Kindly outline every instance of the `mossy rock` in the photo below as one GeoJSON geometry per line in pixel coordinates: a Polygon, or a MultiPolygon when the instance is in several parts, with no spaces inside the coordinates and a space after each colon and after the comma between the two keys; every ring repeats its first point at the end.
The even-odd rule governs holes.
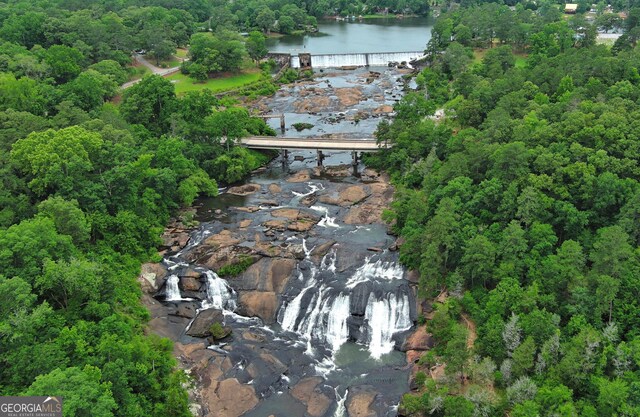
{"type": "Polygon", "coordinates": [[[301,131],[306,129],[310,129],[314,127],[314,125],[309,123],[295,123],[291,125],[297,130],[295,131],[301,131]]]}
{"type": "Polygon", "coordinates": [[[229,336],[232,332],[232,331],[231,327],[227,326],[223,326],[222,324],[216,322],[210,326],[209,331],[213,340],[218,340],[223,339],[229,336]]]}

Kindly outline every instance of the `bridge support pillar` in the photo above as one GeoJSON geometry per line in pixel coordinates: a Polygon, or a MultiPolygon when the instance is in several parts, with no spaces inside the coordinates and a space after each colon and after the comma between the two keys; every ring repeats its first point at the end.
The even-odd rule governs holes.
{"type": "Polygon", "coordinates": [[[324,156],[321,150],[317,150],[317,166],[321,167],[323,166],[323,162],[324,156]]]}
{"type": "Polygon", "coordinates": [[[353,174],[355,177],[358,173],[358,164],[359,162],[358,155],[357,151],[352,151],[352,162],[353,174]]]}
{"type": "Polygon", "coordinates": [[[284,114],[281,114],[280,117],[280,127],[282,132],[284,133],[285,129],[285,118],[284,114]]]}

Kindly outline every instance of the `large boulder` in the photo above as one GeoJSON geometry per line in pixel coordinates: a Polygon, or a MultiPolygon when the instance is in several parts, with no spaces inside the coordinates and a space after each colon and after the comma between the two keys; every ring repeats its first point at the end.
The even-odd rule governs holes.
{"type": "Polygon", "coordinates": [[[238,290],[253,290],[274,292],[280,294],[283,292],[296,265],[296,260],[289,258],[263,258],[253,264],[239,276],[231,280],[231,285],[238,290]]]}
{"type": "Polygon", "coordinates": [[[278,218],[284,218],[288,220],[287,229],[294,231],[302,232],[310,230],[319,220],[320,218],[314,214],[308,212],[304,210],[289,208],[284,208],[271,211],[271,215],[278,218]]]}
{"type": "Polygon", "coordinates": [[[341,206],[349,206],[358,203],[366,198],[370,195],[369,187],[365,185],[353,185],[345,188],[339,192],[338,197],[338,204],[341,206]]]}
{"type": "Polygon", "coordinates": [[[260,191],[261,187],[259,184],[253,184],[249,183],[251,184],[246,184],[239,186],[232,187],[228,189],[227,193],[240,196],[244,196],[252,194],[257,192],[260,191]]]}
{"type": "Polygon", "coordinates": [[[314,247],[311,251],[310,256],[315,260],[313,261],[319,262],[330,250],[336,243],[336,241],[335,240],[331,240],[324,243],[318,245],[314,247]]]}
{"type": "Polygon", "coordinates": [[[317,387],[323,381],[322,377],[316,377],[303,378],[291,391],[292,396],[307,406],[307,414],[313,417],[320,417],[325,414],[332,403],[332,400],[317,387]]]}
{"type": "Polygon", "coordinates": [[[355,316],[364,316],[366,312],[366,309],[371,292],[373,288],[373,285],[371,281],[365,281],[357,284],[353,289],[350,296],[350,313],[355,316]]]}
{"type": "Polygon", "coordinates": [[[164,265],[157,263],[146,263],[141,266],[141,272],[138,279],[143,290],[147,293],[151,294],[156,293],[163,283],[168,273],[167,269],[164,265]]]}
{"type": "Polygon", "coordinates": [[[180,277],[179,288],[184,291],[192,291],[196,292],[201,290],[202,284],[200,278],[188,277],[180,277]]]}
{"type": "Polygon", "coordinates": [[[404,342],[401,349],[403,351],[425,351],[430,349],[434,346],[434,342],[431,335],[427,331],[426,326],[422,325],[417,327],[407,338],[404,342]]]}
{"type": "Polygon", "coordinates": [[[279,194],[282,190],[281,188],[278,184],[274,183],[273,183],[268,186],[268,189],[271,194],[279,194]]]}
{"type": "Polygon", "coordinates": [[[286,180],[287,182],[294,183],[306,182],[310,181],[311,178],[310,171],[306,169],[304,170],[298,171],[298,172],[294,174],[286,180]]]}
{"type": "Polygon", "coordinates": [[[385,208],[388,207],[388,202],[377,196],[372,196],[364,203],[360,205],[352,207],[346,215],[344,219],[344,224],[367,224],[382,223],[382,214],[385,208]]]}
{"type": "Polygon", "coordinates": [[[194,320],[186,334],[190,336],[203,338],[211,335],[210,327],[215,323],[218,323],[222,325],[224,318],[222,311],[215,309],[207,309],[199,312],[199,313],[194,320]]]}
{"type": "Polygon", "coordinates": [[[347,413],[349,417],[377,417],[378,415],[374,408],[372,406],[377,393],[371,386],[364,386],[360,387],[350,388],[346,404],[347,413]]]}
{"type": "Polygon", "coordinates": [[[208,268],[216,271],[225,266],[237,263],[249,256],[257,261],[261,256],[255,254],[251,248],[243,246],[228,246],[220,248],[205,245],[201,245],[191,253],[187,255],[187,260],[207,267],[208,268]]]}
{"type": "Polygon", "coordinates": [[[160,249],[175,251],[184,248],[188,244],[190,237],[188,232],[184,230],[168,229],[164,231],[162,237],[161,235],[162,243],[160,249]]]}
{"type": "Polygon", "coordinates": [[[236,245],[242,241],[242,238],[229,230],[224,230],[219,233],[210,236],[204,240],[203,245],[211,246],[217,249],[234,245],[236,245]]]}
{"type": "Polygon", "coordinates": [[[259,401],[256,395],[254,388],[250,385],[241,384],[236,378],[229,378],[218,383],[212,382],[210,386],[203,390],[202,395],[209,412],[206,416],[215,417],[239,417],[255,407],[259,401]]]}
{"type": "Polygon", "coordinates": [[[239,314],[251,317],[258,317],[263,320],[266,324],[271,324],[275,322],[276,315],[278,307],[278,297],[275,292],[261,291],[240,291],[238,299],[239,308],[238,309],[239,314]]]}
{"type": "Polygon", "coordinates": [[[318,221],[312,221],[305,219],[303,219],[303,220],[291,222],[292,223],[287,224],[287,229],[292,231],[301,232],[305,232],[310,230],[317,222],[318,221]]]}
{"type": "Polygon", "coordinates": [[[319,220],[318,216],[303,210],[292,208],[283,208],[271,211],[271,215],[274,217],[284,218],[290,221],[300,220],[304,219],[312,221],[317,221],[319,220]]]}
{"type": "Polygon", "coordinates": [[[192,319],[196,316],[199,306],[199,302],[180,302],[175,304],[175,308],[169,310],[168,314],[174,316],[192,319]]]}
{"type": "Polygon", "coordinates": [[[345,217],[344,224],[369,224],[382,222],[381,215],[384,209],[388,207],[393,197],[393,189],[388,183],[382,182],[377,182],[366,185],[372,194],[364,202],[351,208],[345,217]]]}

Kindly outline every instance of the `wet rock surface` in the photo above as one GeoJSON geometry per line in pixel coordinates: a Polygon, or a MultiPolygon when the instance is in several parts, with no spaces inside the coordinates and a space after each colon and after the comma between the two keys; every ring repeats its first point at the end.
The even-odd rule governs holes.
{"type": "MultiPolygon", "coordinates": [[[[352,71],[327,70],[322,73],[316,73],[314,80],[297,82],[283,87],[272,97],[263,98],[253,105],[260,112],[284,113],[287,125],[284,135],[292,137],[308,136],[319,137],[327,135],[356,138],[366,136],[371,136],[380,120],[394,117],[393,104],[400,100],[403,94],[401,78],[402,73],[395,69],[383,68],[376,70],[368,70],[364,68],[358,68],[352,71]],[[313,125],[313,127],[299,131],[291,126],[295,124],[313,125]]],[[[279,120],[269,120],[272,127],[279,128],[279,120]]]]}
{"type": "Polygon", "coordinates": [[[211,326],[215,323],[222,325],[224,318],[221,310],[213,309],[207,309],[199,312],[198,314],[192,322],[189,328],[185,333],[190,336],[203,338],[211,336],[211,326]]]}
{"type": "MultiPolygon", "coordinates": [[[[197,385],[191,399],[197,416],[295,417],[300,416],[392,416],[402,394],[408,390],[409,371],[405,354],[391,348],[421,349],[425,341],[417,336],[408,339],[410,330],[396,332],[377,360],[368,345],[372,332],[373,308],[394,302],[413,303],[403,271],[394,271],[397,254],[389,251],[395,240],[381,223],[380,215],[394,194],[386,176],[360,166],[359,175],[354,177],[349,154],[328,152],[324,168],[316,167],[315,152],[300,152],[291,155],[284,169],[278,160],[265,171],[252,177],[250,183],[234,187],[215,199],[202,201],[198,214],[201,226],[180,243],[173,239],[162,267],[147,266],[139,278],[147,287],[144,301],[151,313],[150,330],[176,341],[174,351],[182,367],[191,374],[197,385]],[[324,307],[318,306],[318,333],[306,338],[301,322],[317,314],[309,311],[321,293],[331,296],[324,307]],[[349,316],[342,328],[331,328],[328,312],[339,310],[339,294],[349,294],[343,311],[349,316]],[[163,301],[168,278],[177,275],[180,295],[191,300],[163,301]],[[233,331],[224,340],[213,340],[210,329],[215,322],[233,331]],[[287,308],[300,299],[301,311],[285,324],[287,308]],[[228,290],[212,274],[226,267],[228,290]],[[197,311],[203,303],[215,307],[197,311]],[[331,336],[335,332],[345,334],[343,343],[339,336],[331,336]],[[310,284],[312,275],[316,277],[317,284],[310,284]],[[226,306],[226,312],[219,309],[220,302],[226,306]],[[337,340],[337,351],[329,340],[337,340]],[[369,276],[376,284],[367,282],[369,276]]],[[[296,87],[297,91],[312,88],[303,98],[313,101],[320,94],[330,94],[330,103],[340,106],[358,100],[374,109],[387,104],[383,87],[389,76],[383,71],[376,75],[355,70],[347,83],[332,81],[332,87],[310,84],[296,87]]],[[[409,328],[417,316],[415,307],[400,303],[398,308],[405,308],[409,328]]],[[[328,124],[319,122],[301,132],[316,134],[328,124]]],[[[348,124],[349,114],[339,115],[332,109],[332,116],[348,124]]],[[[376,123],[366,124],[374,117],[361,122],[364,132],[376,123]]],[[[329,117],[319,109],[316,119],[329,117]]],[[[293,90],[288,98],[297,97],[293,90]]]]}
{"type": "Polygon", "coordinates": [[[227,190],[228,193],[231,194],[240,196],[244,196],[252,194],[257,192],[261,190],[261,186],[257,184],[253,184],[249,183],[250,184],[246,184],[239,186],[232,187],[227,190]]]}

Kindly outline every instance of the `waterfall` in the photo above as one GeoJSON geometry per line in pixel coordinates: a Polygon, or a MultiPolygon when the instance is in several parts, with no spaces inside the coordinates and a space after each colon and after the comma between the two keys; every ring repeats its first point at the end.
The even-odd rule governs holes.
{"type": "Polygon", "coordinates": [[[236,310],[236,295],[232,288],[230,288],[226,280],[220,278],[215,272],[209,270],[205,272],[207,279],[207,299],[202,301],[202,309],[214,308],[232,311],[236,310]]]}
{"type": "Polygon", "coordinates": [[[284,313],[281,320],[281,327],[286,330],[291,331],[295,331],[297,327],[297,322],[300,312],[302,299],[305,295],[307,291],[309,291],[310,287],[307,287],[300,292],[284,309],[284,313]]]}
{"type": "Polygon", "coordinates": [[[380,259],[372,263],[368,257],[362,266],[356,270],[356,272],[351,276],[347,282],[347,287],[351,288],[355,287],[358,283],[376,279],[391,280],[398,279],[402,279],[404,275],[404,271],[400,265],[396,262],[385,262],[380,259]]]}
{"type": "Polygon", "coordinates": [[[349,297],[341,294],[336,297],[331,305],[328,315],[326,328],[325,339],[331,346],[334,353],[348,340],[349,334],[347,323],[347,320],[350,315],[350,302],[349,297]]]}
{"type": "Polygon", "coordinates": [[[305,261],[312,265],[306,277],[302,274],[305,285],[296,296],[282,306],[277,319],[284,330],[296,332],[306,338],[309,353],[313,353],[310,340],[320,341],[335,354],[347,340],[355,340],[368,345],[372,357],[377,358],[393,349],[394,344],[393,337],[396,333],[408,330],[412,325],[409,290],[406,285],[400,286],[389,292],[390,281],[402,279],[403,271],[397,262],[373,261],[369,258],[345,281],[339,278],[336,272],[336,251],[331,251],[324,256],[318,268],[314,268],[309,259],[305,261]]]}
{"type": "Polygon", "coordinates": [[[166,295],[165,300],[168,301],[178,301],[182,299],[178,284],[179,282],[179,278],[176,274],[169,276],[166,282],[166,287],[165,291],[166,295]]]}
{"type": "Polygon", "coordinates": [[[342,396],[339,394],[338,388],[340,387],[335,387],[334,389],[337,402],[337,407],[333,415],[333,417],[345,417],[347,414],[345,404],[345,402],[348,396],[348,387],[345,392],[342,396]]]}
{"type": "MultiPolygon", "coordinates": [[[[391,62],[407,62],[420,59],[424,56],[424,51],[410,51],[408,52],[383,52],[361,53],[335,54],[320,54],[311,56],[311,63],[313,68],[333,68],[347,66],[386,66],[391,62]]],[[[292,56],[291,65],[294,69],[300,67],[298,56],[292,56]]]]}
{"type": "Polygon", "coordinates": [[[340,226],[335,223],[335,217],[329,217],[329,212],[328,208],[322,206],[314,205],[310,207],[311,209],[324,214],[323,218],[317,223],[318,226],[323,227],[330,227],[339,228],[340,226]]]}
{"type": "MultiPolygon", "coordinates": [[[[307,286],[301,290],[299,294],[282,309],[280,323],[282,328],[286,330],[296,332],[306,337],[308,341],[312,339],[319,339],[325,342],[335,352],[349,339],[347,320],[350,314],[349,295],[337,294],[328,286],[324,284],[318,285],[316,278],[317,271],[314,267],[310,268],[311,274],[307,281],[307,286]]],[[[320,270],[335,273],[335,252],[328,252],[321,261],[320,270]]]]}
{"type": "Polygon", "coordinates": [[[393,293],[387,295],[381,299],[377,299],[373,293],[371,293],[367,304],[365,315],[365,320],[367,324],[369,337],[369,348],[371,356],[377,359],[382,355],[392,351],[394,346],[392,338],[395,333],[408,330],[412,327],[412,323],[410,319],[410,311],[409,300],[405,293],[400,299],[393,293]]]}
{"type": "Polygon", "coordinates": [[[312,55],[311,61],[312,63],[312,67],[319,68],[331,68],[345,66],[365,66],[368,64],[367,59],[368,54],[362,53],[357,53],[353,54],[334,54],[312,55]]]}

